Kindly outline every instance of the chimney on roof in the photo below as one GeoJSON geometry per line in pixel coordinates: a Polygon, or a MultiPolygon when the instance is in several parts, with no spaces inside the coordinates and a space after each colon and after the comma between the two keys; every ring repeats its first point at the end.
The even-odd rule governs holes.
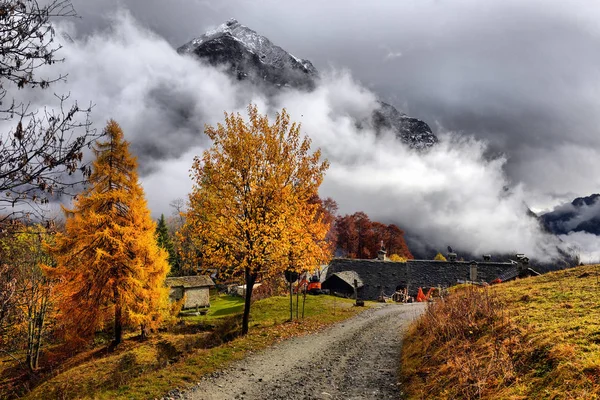
{"type": "Polygon", "coordinates": [[[529,262],[529,258],[527,257],[523,254],[516,254],[515,258],[516,257],[518,264],[519,273],[521,273],[528,268],[529,262]]]}
{"type": "Polygon", "coordinates": [[[447,256],[447,260],[451,262],[455,262],[457,259],[457,254],[455,253],[448,253],[447,256]]]}
{"type": "Polygon", "coordinates": [[[470,272],[469,277],[471,282],[476,282],[477,280],[477,262],[473,260],[470,264],[470,272]]]}
{"type": "Polygon", "coordinates": [[[381,247],[379,251],[378,252],[377,259],[381,261],[385,261],[387,259],[386,255],[387,253],[383,244],[383,241],[381,241],[381,247]]]}
{"type": "Polygon", "coordinates": [[[527,257],[523,254],[516,254],[515,257],[518,262],[524,264],[524,265],[528,265],[529,263],[529,258],[527,257]]]}
{"type": "Polygon", "coordinates": [[[487,254],[488,255],[483,255],[483,261],[488,262],[490,262],[492,257],[491,255],[487,254]]]}

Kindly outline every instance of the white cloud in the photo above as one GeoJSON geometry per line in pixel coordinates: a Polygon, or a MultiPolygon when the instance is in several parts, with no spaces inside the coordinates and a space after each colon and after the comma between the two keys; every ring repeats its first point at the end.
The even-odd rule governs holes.
{"type": "Polygon", "coordinates": [[[400,52],[394,52],[390,50],[385,57],[385,60],[391,60],[402,57],[402,53],[400,52]]]}
{"type": "Polygon", "coordinates": [[[558,236],[566,243],[567,243],[571,253],[580,256],[581,262],[586,263],[591,263],[600,264],[600,239],[598,236],[584,232],[570,232],[569,234],[558,236]]]}

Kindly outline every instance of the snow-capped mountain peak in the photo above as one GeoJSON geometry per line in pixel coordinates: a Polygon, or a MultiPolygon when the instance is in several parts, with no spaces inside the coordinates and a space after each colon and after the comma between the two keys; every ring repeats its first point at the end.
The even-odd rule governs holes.
{"type": "MultiPolygon", "coordinates": [[[[241,24],[235,18],[228,21],[183,45],[177,50],[181,54],[192,54],[201,60],[215,66],[227,66],[231,74],[237,79],[255,84],[268,91],[274,88],[289,87],[302,90],[311,90],[315,88],[319,79],[318,72],[310,61],[295,57],[260,34],[241,24]]],[[[392,130],[400,140],[415,149],[426,149],[436,144],[438,140],[426,123],[401,113],[390,104],[379,102],[379,106],[368,121],[356,121],[357,125],[372,127],[378,134],[385,130],[392,130]]]]}
{"type": "Polygon", "coordinates": [[[192,53],[214,65],[219,64],[229,64],[240,79],[249,79],[257,81],[267,81],[278,86],[287,86],[303,88],[313,88],[318,75],[317,71],[310,61],[301,59],[292,55],[273,43],[267,38],[240,23],[235,19],[230,19],[225,23],[192,40],[179,48],[178,52],[182,54],[192,53]]]}

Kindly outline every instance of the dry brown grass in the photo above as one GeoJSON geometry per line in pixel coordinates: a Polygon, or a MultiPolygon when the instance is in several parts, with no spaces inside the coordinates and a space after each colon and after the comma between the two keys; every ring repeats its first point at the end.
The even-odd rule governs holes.
{"type": "Polygon", "coordinates": [[[412,326],[404,342],[402,362],[405,390],[410,398],[483,399],[596,399],[600,396],[600,267],[586,266],[488,288],[467,287],[457,291],[447,298],[432,305],[421,319],[412,326]]]}

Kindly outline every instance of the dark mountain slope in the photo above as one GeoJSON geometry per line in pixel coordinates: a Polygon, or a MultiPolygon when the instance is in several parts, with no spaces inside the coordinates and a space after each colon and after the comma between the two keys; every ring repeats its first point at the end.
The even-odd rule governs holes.
{"type": "Polygon", "coordinates": [[[546,228],[551,232],[557,234],[566,234],[570,232],[585,232],[597,235],[600,235],[600,194],[593,194],[589,196],[577,198],[570,203],[564,204],[557,207],[551,212],[541,215],[540,218],[546,228]]]}

